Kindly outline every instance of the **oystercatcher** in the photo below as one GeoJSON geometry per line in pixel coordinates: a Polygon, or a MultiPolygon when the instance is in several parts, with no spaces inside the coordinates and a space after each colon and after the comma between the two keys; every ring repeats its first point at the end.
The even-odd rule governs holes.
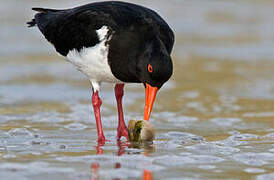
{"type": "Polygon", "coordinates": [[[100,84],[103,82],[115,83],[115,94],[117,102],[119,123],[118,122],[117,135],[118,140],[124,135],[128,140],[128,133],[123,116],[122,102],[124,83],[143,83],[145,87],[145,99],[144,120],[149,120],[152,108],[157,92],[167,80],[171,77],[173,70],[173,64],[170,56],[174,42],[174,33],[166,22],[154,11],[142,6],[130,3],[115,1],[108,1],[106,2],[96,2],[73,8],[60,10],[55,9],[37,8],[31,8],[37,12],[33,20],[27,23],[31,27],[37,25],[39,29],[47,40],[55,47],[56,51],[77,67],[77,69],[87,76],[91,83],[93,92],[92,101],[96,121],[98,136],[98,142],[104,142],[105,139],[102,128],[100,112],[100,107],[102,102],[99,96],[100,84]]]}

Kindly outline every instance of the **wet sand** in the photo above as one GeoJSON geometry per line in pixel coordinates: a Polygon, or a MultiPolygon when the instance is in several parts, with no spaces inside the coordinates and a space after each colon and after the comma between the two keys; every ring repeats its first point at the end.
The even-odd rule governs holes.
{"type": "MultiPolygon", "coordinates": [[[[55,54],[53,49],[43,38],[36,29],[27,29],[24,23],[32,17],[31,6],[70,7],[79,4],[83,4],[89,1],[49,1],[41,2],[24,0],[19,2],[13,1],[3,2],[0,8],[0,20],[2,25],[0,31],[0,177],[10,179],[97,179],[139,179],[144,176],[148,179],[227,179],[273,179],[274,157],[274,50],[274,20],[274,3],[269,0],[240,1],[236,3],[225,1],[183,1],[173,0],[169,2],[163,0],[157,1],[132,1],[154,8],[169,22],[176,33],[176,44],[172,55],[174,62],[174,76],[160,91],[153,110],[151,121],[156,131],[155,144],[131,145],[124,141],[117,143],[115,139],[118,124],[113,85],[103,84],[102,99],[102,118],[105,135],[109,141],[103,146],[98,145],[96,139],[96,127],[90,102],[91,96],[89,81],[71,65],[55,54]]],[[[142,85],[126,85],[124,101],[125,120],[141,119],[144,105],[144,89],[142,85]]]]}

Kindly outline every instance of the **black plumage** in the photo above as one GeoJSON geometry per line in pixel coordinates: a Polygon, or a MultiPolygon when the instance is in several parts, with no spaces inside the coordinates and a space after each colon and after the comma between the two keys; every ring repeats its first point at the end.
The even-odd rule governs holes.
{"type": "Polygon", "coordinates": [[[93,88],[92,103],[96,121],[98,137],[98,142],[103,143],[106,141],[103,133],[100,112],[101,100],[99,96],[100,83],[105,81],[115,83],[115,95],[117,102],[119,121],[117,131],[117,139],[124,135],[128,140],[128,133],[123,116],[122,102],[124,83],[144,83],[146,90],[144,120],[149,120],[150,115],[157,92],[162,86],[171,76],[173,72],[173,65],[170,55],[173,48],[174,40],[174,33],[165,21],[155,12],[145,7],[125,2],[112,1],[92,3],[74,8],[70,9],[61,10],[41,8],[33,8],[37,13],[31,21],[27,23],[30,27],[37,25],[39,29],[48,41],[53,44],[57,52],[66,57],[71,62],[76,65],[78,69],[88,76],[91,82],[93,88]]]}
{"type": "Polygon", "coordinates": [[[99,43],[99,39],[96,31],[103,26],[107,26],[111,37],[108,43],[109,45],[108,62],[115,77],[125,82],[142,82],[142,79],[147,78],[156,79],[153,81],[161,81],[153,84],[160,87],[164,82],[168,80],[172,73],[172,63],[170,57],[174,42],[174,33],[166,22],[154,11],[145,7],[129,3],[116,1],[109,1],[105,2],[96,2],[70,9],[62,10],[39,8],[33,8],[37,13],[32,21],[28,23],[30,27],[36,24],[47,40],[53,44],[57,52],[64,56],[66,56],[70,50],[76,49],[80,52],[83,47],[92,47],[99,43]],[[142,74],[142,70],[137,66],[146,66],[148,62],[144,62],[140,60],[142,58],[155,59],[157,61],[154,66],[164,66],[168,67],[167,69],[159,68],[161,69],[154,68],[156,71],[152,74],[142,74]]]}

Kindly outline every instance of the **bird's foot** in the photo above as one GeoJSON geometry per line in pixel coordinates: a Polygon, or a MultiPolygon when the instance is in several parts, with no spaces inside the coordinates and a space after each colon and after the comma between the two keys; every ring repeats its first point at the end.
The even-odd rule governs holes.
{"type": "Polygon", "coordinates": [[[118,151],[117,154],[119,156],[123,155],[125,152],[125,148],[129,147],[130,145],[131,144],[127,141],[123,141],[117,140],[118,151]]]}
{"type": "Polygon", "coordinates": [[[106,137],[105,139],[104,135],[98,135],[98,137],[97,141],[99,146],[103,146],[105,143],[106,141],[107,143],[106,137]]]}
{"type": "Polygon", "coordinates": [[[121,140],[120,139],[123,135],[128,141],[129,139],[128,134],[128,130],[126,126],[119,126],[117,129],[117,138],[116,136],[117,140],[121,140]]]}

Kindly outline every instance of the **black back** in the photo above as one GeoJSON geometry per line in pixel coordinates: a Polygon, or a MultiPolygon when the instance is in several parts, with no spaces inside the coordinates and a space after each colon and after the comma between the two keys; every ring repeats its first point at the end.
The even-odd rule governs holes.
{"type": "Polygon", "coordinates": [[[35,10],[40,12],[35,15],[34,21],[27,23],[31,26],[36,24],[47,40],[53,44],[57,51],[65,57],[71,49],[76,49],[79,51],[84,47],[91,47],[97,44],[99,41],[96,31],[103,26],[107,26],[109,29],[109,35],[111,35],[109,54],[109,61],[113,74],[121,80],[131,82],[138,82],[137,78],[128,76],[129,71],[135,71],[134,66],[137,62],[133,61],[139,56],[141,51],[145,52],[147,48],[151,48],[151,40],[156,38],[164,44],[166,51],[170,54],[172,50],[174,42],[174,35],[171,29],[165,21],[155,12],[147,8],[137,5],[129,3],[114,1],[110,1],[106,2],[102,2],[92,3],[71,9],[63,10],[58,10],[38,8],[32,8],[35,10]],[[122,70],[116,69],[125,65],[129,67],[122,70]]]}

